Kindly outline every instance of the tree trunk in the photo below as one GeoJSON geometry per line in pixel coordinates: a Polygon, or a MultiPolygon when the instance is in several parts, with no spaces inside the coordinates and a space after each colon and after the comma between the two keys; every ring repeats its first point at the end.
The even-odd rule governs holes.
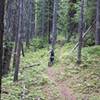
{"type": "Polygon", "coordinates": [[[81,5],[80,16],[79,29],[80,36],[79,37],[79,45],[78,50],[77,63],[80,64],[81,62],[81,53],[82,47],[83,37],[82,39],[83,33],[83,22],[84,10],[84,0],[81,0],[81,5]]]}
{"type": "Polygon", "coordinates": [[[58,0],[54,0],[53,12],[53,16],[52,29],[52,47],[53,49],[56,42],[57,34],[57,17],[58,5],[58,0]]]}
{"type": "Polygon", "coordinates": [[[42,22],[41,25],[42,23],[41,27],[42,31],[41,29],[41,34],[42,38],[44,38],[45,30],[45,0],[42,0],[42,16],[41,14],[42,18],[42,20],[41,18],[42,22]]]}
{"type": "Polygon", "coordinates": [[[21,45],[22,39],[21,41],[22,37],[21,38],[23,31],[23,22],[22,24],[23,16],[23,0],[20,0],[18,1],[19,5],[19,16],[18,27],[18,31],[15,44],[16,48],[15,53],[14,59],[15,57],[15,63],[13,64],[16,64],[12,66],[15,66],[14,78],[14,82],[17,81],[18,81],[18,75],[19,69],[20,59],[21,45]]]}
{"type": "Polygon", "coordinates": [[[4,48],[4,53],[3,57],[4,55],[3,60],[3,67],[2,71],[3,75],[7,74],[10,68],[9,69],[11,60],[12,52],[12,46],[6,46],[9,45],[12,45],[10,44],[6,44],[4,48]]]}
{"type": "Polygon", "coordinates": [[[96,45],[100,45],[100,0],[97,0],[97,6],[96,19],[96,32],[95,43],[96,45]]]}
{"type": "Polygon", "coordinates": [[[14,34],[16,33],[16,29],[15,24],[16,24],[14,15],[15,13],[14,14],[16,7],[16,4],[14,9],[12,9],[12,5],[14,5],[14,1],[13,0],[11,1],[12,0],[7,0],[5,4],[6,4],[5,11],[5,19],[4,17],[5,21],[4,25],[5,24],[4,26],[5,30],[5,32],[4,30],[5,34],[5,39],[4,37],[5,40],[4,49],[3,64],[3,71],[2,69],[3,74],[7,74],[10,68],[10,64],[11,60],[12,52],[13,47],[11,46],[13,46],[11,42],[15,41],[14,40],[14,34]]]}
{"type": "Polygon", "coordinates": [[[3,69],[2,63],[3,49],[3,41],[4,27],[4,12],[5,0],[1,0],[0,3],[0,95],[1,93],[1,86],[2,72],[2,67],[3,69]]]}
{"type": "Polygon", "coordinates": [[[48,0],[48,24],[47,22],[48,28],[48,32],[47,30],[48,36],[48,41],[49,45],[51,42],[50,38],[52,31],[52,27],[53,17],[52,12],[53,14],[53,8],[54,0],[48,0]]]}
{"type": "Polygon", "coordinates": [[[31,35],[32,33],[31,37],[34,38],[35,34],[35,0],[32,0],[31,8],[32,6],[31,11],[32,15],[31,16],[31,35]]]}
{"type": "Polygon", "coordinates": [[[5,45],[4,49],[3,66],[4,66],[3,69],[3,74],[4,74],[8,73],[11,59],[13,46],[13,45],[10,43],[14,41],[17,33],[18,27],[18,18],[17,3],[16,4],[15,0],[10,1],[12,0],[6,0],[5,15],[5,26],[4,24],[5,28],[5,45]],[[13,5],[14,7],[15,8],[12,7],[13,5]]]}
{"type": "Polygon", "coordinates": [[[33,0],[29,0],[29,16],[30,20],[29,18],[30,23],[29,21],[30,27],[29,26],[30,32],[29,30],[30,33],[30,39],[32,39],[35,33],[35,3],[34,5],[35,1],[33,0]]]}
{"type": "Polygon", "coordinates": [[[30,40],[35,36],[35,1],[33,0],[29,0],[27,5],[28,7],[27,13],[28,17],[26,17],[27,20],[26,23],[27,28],[26,33],[27,31],[26,36],[26,47],[29,47],[30,40]]]}

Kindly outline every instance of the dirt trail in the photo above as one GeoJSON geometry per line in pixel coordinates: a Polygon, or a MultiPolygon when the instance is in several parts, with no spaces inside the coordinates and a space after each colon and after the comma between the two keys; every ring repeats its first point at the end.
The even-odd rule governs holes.
{"type": "MultiPolygon", "coordinates": [[[[47,97],[47,100],[76,100],[76,98],[73,94],[72,90],[67,86],[67,82],[66,81],[62,81],[58,78],[60,77],[63,72],[64,74],[64,68],[63,67],[59,67],[59,68],[55,70],[55,68],[53,67],[48,67],[46,71],[46,73],[50,81],[52,81],[55,85],[56,86],[52,88],[54,89],[49,89],[53,87],[49,85],[46,87],[45,86],[45,91],[47,95],[48,99],[47,97]],[[58,94],[59,92],[59,97],[57,98],[52,97],[55,95],[52,95],[54,90],[57,90],[58,94]]],[[[63,60],[62,59],[62,56],[63,50],[62,47],[59,52],[59,61],[63,60]]]]}
{"type": "MultiPolygon", "coordinates": [[[[73,96],[73,94],[70,88],[69,89],[66,83],[67,82],[61,81],[57,81],[58,76],[57,78],[57,72],[60,74],[59,75],[61,74],[59,73],[60,72],[64,71],[63,70],[59,68],[59,71],[59,72],[58,71],[58,70],[56,71],[53,67],[48,67],[47,72],[47,74],[50,80],[55,84],[58,91],[60,95],[60,99],[59,100],[61,99],[62,100],[76,100],[75,96],[73,96]]],[[[53,100],[52,98],[50,99],[48,97],[48,100],[53,100]]],[[[51,93],[49,93],[48,96],[51,96],[51,93]]],[[[47,91],[49,91],[48,89],[47,91]]],[[[59,99],[55,99],[57,100],[59,99]]]]}

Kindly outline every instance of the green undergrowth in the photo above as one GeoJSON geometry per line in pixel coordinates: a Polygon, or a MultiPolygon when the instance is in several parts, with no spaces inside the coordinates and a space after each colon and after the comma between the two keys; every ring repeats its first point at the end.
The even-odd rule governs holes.
{"type": "Polygon", "coordinates": [[[47,49],[43,49],[39,50],[35,52],[33,52],[29,50],[26,51],[24,59],[22,56],[21,59],[19,75],[19,81],[15,83],[13,83],[13,76],[14,72],[13,70],[6,76],[2,79],[2,91],[1,100],[21,100],[21,96],[23,93],[24,90],[25,92],[25,99],[23,100],[35,100],[37,98],[41,98],[41,100],[44,100],[44,97],[41,91],[42,86],[48,83],[48,77],[43,73],[46,68],[47,68],[48,62],[48,53],[47,49]],[[23,86],[25,86],[25,90],[24,88],[23,86]]]}
{"type": "Polygon", "coordinates": [[[65,57],[65,56],[62,57],[64,66],[66,66],[65,69],[65,80],[68,80],[68,78],[70,82],[69,83],[69,87],[71,87],[75,93],[77,98],[80,100],[82,100],[82,98],[88,98],[90,100],[99,100],[100,98],[100,94],[99,96],[100,92],[100,46],[92,46],[94,47],[89,47],[83,48],[82,53],[82,63],[79,65],[78,66],[76,62],[77,60],[77,54],[78,53],[74,52],[70,54],[65,57]]]}
{"type": "MultiPolygon", "coordinates": [[[[58,71],[57,76],[57,81],[66,81],[67,86],[72,89],[74,93],[73,93],[77,98],[77,100],[81,100],[85,98],[85,97],[90,99],[88,100],[100,100],[100,95],[99,97],[100,91],[100,46],[88,47],[83,48],[82,53],[82,63],[81,65],[77,65],[76,63],[77,57],[77,51],[75,50],[74,52],[70,52],[74,45],[75,44],[69,43],[68,44],[64,44],[63,46],[59,44],[56,45],[55,54],[55,63],[53,66],[54,69],[58,71]],[[59,68],[63,68],[65,70],[59,74],[59,73],[59,68]]],[[[11,71],[7,76],[3,77],[2,82],[2,89],[1,100],[22,100],[21,98],[24,91],[24,100],[48,100],[45,98],[47,98],[43,90],[45,86],[53,87],[53,85],[45,72],[48,67],[49,55],[49,50],[46,48],[42,48],[44,49],[38,50],[36,52],[30,51],[32,50],[27,50],[25,54],[25,57],[21,57],[20,69],[19,74],[19,81],[15,83],[13,83],[13,75],[14,73],[13,68],[11,71]]],[[[57,95],[58,91],[54,88],[52,93],[54,93],[53,97],[54,96],[57,98],[57,95]]],[[[55,99],[55,100],[59,100],[60,99],[55,99]]]]}

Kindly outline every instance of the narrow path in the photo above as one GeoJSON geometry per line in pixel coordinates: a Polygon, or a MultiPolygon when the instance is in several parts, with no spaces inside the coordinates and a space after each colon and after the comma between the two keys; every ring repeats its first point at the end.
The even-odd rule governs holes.
{"type": "MultiPolygon", "coordinates": [[[[50,81],[51,81],[55,84],[53,88],[54,89],[49,89],[53,87],[49,85],[46,87],[45,88],[45,92],[47,92],[47,98],[48,96],[47,100],[76,100],[76,98],[73,94],[72,90],[67,86],[67,82],[65,81],[60,80],[59,77],[60,77],[63,72],[64,74],[64,68],[62,67],[60,67],[55,70],[55,68],[53,67],[48,67],[46,71],[46,73],[50,81]],[[56,89],[58,94],[59,94],[58,98],[54,98],[53,96],[55,96],[51,94],[53,94],[53,90],[54,92],[56,89]]],[[[59,52],[58,55],[59,53],[59,58],[58,58],[60,62],[62,62],[62,58],[63,48],[62,48],[57,52],[59,52]]]]}
{"type": "MultiPolygon", "coordinates": [[[[47,72],[47,74],[49,78],[53,83],[54,81],[55,86],[56,84],[57,89],[60,94],[62,100],[76,100],[75,96],[73,96],[71,89],[68,88],[66,82],[62,81],[57,81],[56,78],[57,80],[57,76],[56,72],[53,67],[48,67],[47,72]]],[[[59,71],[61,71],[63,70],[59,68],[59,71]]],[[[60,75],[60,74],[59,73],[59,75],[60,75]]],[[[50,100],[51,100],[51,99],[50,98],[50,100]]]]}

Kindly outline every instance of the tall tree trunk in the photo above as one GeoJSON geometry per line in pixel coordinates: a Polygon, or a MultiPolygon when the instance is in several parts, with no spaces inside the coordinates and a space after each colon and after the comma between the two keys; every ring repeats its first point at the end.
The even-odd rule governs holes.
{"type": "Polygon", "coordinates": [[[42,0],[42,16],[41,14],[42,18],[41,21],[42,19],[41,25],[42,23],[41,27],[42,31],[41,29],[41,35],[43,39],[45,32],[45,0],[42,0]]]}
{"type": "Polygon", "coordinates": [[[26,39],[26,47],[29,47],[30,40],[32,32],[31,34],[31,12],[32,14],[31,9],[31,0],[26,1],[28,2],[28,8],[27,15],[28,15],[27,19],[27,23],[25,24],[27,24],[27,28],[26,39]]]}
{"type": "Polygon", "coordinates": [[[28,7],[27,16],[28,14],[27,20],[27,24],[26,22],[27,27],[26,40],[26,47],[29,47],[30,38],[31,40],[35,35],[35,1],[33,0],[29,0],[28,3],[28,7]]]}
{"type": "Polygon", "coordinates": [[[18,1],[16,1],[16,8],[14,14],[13,18],[14,16],[14,20],[13,24],[14,22],[13,29],[14,36],[15,44],[13,58],[13,68],[15,68],[16,56],[15,58],[16,54],[17,44],[16,46],[17,42],[18,38],[17,40],[18,36],[18,21],[19,17],[18,19],[19,13],[18,9],[19,9],[18,1]]]}
{"type": "Polygon", "coordinates": [[[35,0],[32,0],[31,9],[31,14],[32,12],[31,17],[31,37],[34,38],[35,34],[35,0]]]}
{"type": "Polygon", "coordinates": [[[52,27],[53,17],[52,12],[53,14],[53,8],[54,0],[48,0],[48,21],[47,26],[48,24],[47,28],[48,26],[47,34],[48,32],[48,42],[50,45],[51,41],[50,38],[52,31],[52,27]]]}
{"type": "Polygon", "coordinates": [[[13,64],[16,64],[12,66],[15,66],[14,79],[13,81],[16,82],[14,81],[18,81],[18,74],[19,70],[20,58],[21,47],[22,39],[21,41],[22,36],[21,38],[23,31],[23,21],[22,23],[23,17],[23,0],[20,0],[18,1],[19,5],[19,16],[18,27],[18,31],[15,44],[16,48],[15,53],[14,59],[15,57],[15,63],[13,64]]]}
{"type": "Polygon", "coordinates": [[[34,2],[35,4],[34,0],[29,0],[29,19],[30,17],[29,22],[29,27],[30,25],[29,29],[31,29],[29,31],[30,35],[30,39],[32,39],[35,33],[35,22],[34,24],[35,18],[35,6],[34,2]]]}
{"type": "Polygon", "coordinates": [[[13,13],[15,9],[12,9],[12,5],[14,5],[14,1],[12,0],[13,1],[9,0],[8,0],[6,1],[5,14],[5,19],[4,17],[5,21],[5,24],[4,22],[5,25],[4,24],[5,27],[5,32],[4,30],[5,34],[5,45],[4,43],[5,47],[4,45],[4,51],[3,64],[3,68],[2,72],[3,74],[7,74],[10,68],[11,57],[12,53],[12,48],[13,50],[11,42],[14,40],[14,36],[15,30],[13,30],[13,27],[15,29],[14,24],[16,23],[13,23],[14,19],[14,15],[13,17],[14,14],[13,13]]]}
{"type": "Polygon", "coordinates": [[[95,43],[96,45],[100,45],[100,0],[97,0],[97,6],[96,19],[96,32],[95,43]]]}
{"type": "Polygon", "coordinates": [[[53,12],[53,16],[52,29],[52,47],[53,49],[56,42],[57,34],[57,17],[58,5],[58,0],[54,0],[53,12]]]}
{"type": "Polygon", "coordinates": [[[79,37],[79,45],[78,50],[77,63],[80,64],[81,62],[81,53],[82,47],[83,37],[82,39],[83,33],[83,24],[84,10],[84,0],[81,0],[81,7],[80,12],[80,16],[79,29],[80,36],[79,37]]]}
{"type": "Polygon", "coordinates": [[[0,95],[1,93],[1,86],[2,72],[2,67],[3,69],[2,63],[3,49],[3,42],[4,28],[4,12],[5,0],[1,0],[0,3],[0,95]]]}

